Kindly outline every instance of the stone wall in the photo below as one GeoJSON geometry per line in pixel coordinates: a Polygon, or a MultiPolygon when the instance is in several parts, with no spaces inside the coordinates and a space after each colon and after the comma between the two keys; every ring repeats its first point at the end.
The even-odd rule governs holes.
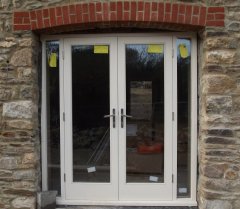
{"type": "Polygon", "coordinates": [[[211,6],[220,5],[225,7],[225,28],[207,28],[201,35],[201,42],[199,64],[199,78],[200,82],[199,91],[200,97],[199,106],[200,104],[199,117],[200,126],[199,135],[199,164],[200,162],[199,173],[200,171],[198,190],[199,190],[198,197],[200,208],[213,209],[213,208],[222,209],[236,209],[240,208],[240,119],[240,28],[240,2],[236,0],[235,1],[212,0],[208,1],[211,6]]]}
{"type": "MultiPolygon", "coordinates": [[[[199,133],[199,169],[198,200],[201,209],[240,209],[240,203],[240,122],[240,7],[240,2],[236,0],[208,0],[206,6],[225,6],[225,27],[221,28],[208,27],[203,31],[199,32],[199,96],[199,122],[200,126],[199,133]]],[[[0,129],[0,208],[36,208],[36,191],[40,190],[40,157],[38,109],[39,105],[38,63],[39,41],[39,36],[29,31],[12,31],[12,17],[13,11],[29,10],[42,8],[55,5],[72,3],[81,1],[63,0],[0,0],[0,129]]],[[[204,5],[205,1],[187,1],[204,5]]]]}
{"type": "Polygon", "coordinates": [[[37,61],[39,44],[36,36],[29,32],[12,32],[12,12],[8,10],[11,6],[9,5],[11,1],[0,1],[0,90],[0,154],[0,208],[4,209],[11,208],[35,208],[36,198],[36,192],[39,188],[40,173],[39,168],[40,162],[39,151],[38,106],[38,82],[37,61]]]}

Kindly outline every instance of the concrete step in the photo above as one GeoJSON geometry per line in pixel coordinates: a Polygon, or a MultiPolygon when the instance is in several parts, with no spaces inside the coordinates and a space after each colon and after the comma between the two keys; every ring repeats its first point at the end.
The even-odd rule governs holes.
{"type": "Polygon", "coordinates": [[[156,207],[156,206],[151,207],[147,206],[141,207],[143,206],[58,206],[57,209],[198,209],[198,207],[188,206],[160,206],[156,207]]]}

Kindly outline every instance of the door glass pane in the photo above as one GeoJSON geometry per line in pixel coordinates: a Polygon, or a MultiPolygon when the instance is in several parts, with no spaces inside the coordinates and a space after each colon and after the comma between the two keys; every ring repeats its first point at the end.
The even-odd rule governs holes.
{"type": "Polygon", "coordinates": [[[146,182],[155,183],[164,182],[164,45],[160,44],[144,45],[146,44],[130,44],[126,46],[126,98],[127,114],[132,116],[132,118],[127,118],[126,143],[126,172],[127,182],[146,182]]]}
{"type": "Polygon", "coordinates": [[[48,190],[57,190],[59,195],[61,194],[60,167],[60,119],[59,114],[60,116],[59,109],[59,41],[47,41],[46,44],[46,75],[47,81],[46,79],[47,86],[46,90],[47,100],[47,151],[48,173],[48,190]]]}
{"type": "Polygon", "coordinates": [[[190,96],[191,90],[191,41],[188,39],[177,39],[177,47],[178,51],[177,58],[177,103],[178,112],[177,147],[177,197],[190,197],[190,189],[191,187],[190,182],[191,160],[191,128],[190,130],[191,124],[191,94],[190,96]]]}
{"type": "Polygon", "coordinates": [[[110,182],[110,140],[109,119],[103,116],[109,113],[109,46],[77,45],[79,46],[72,46],[72,114],[73,122],[72,120],[73,144],[73,181],[78,182],[110,182]]]}

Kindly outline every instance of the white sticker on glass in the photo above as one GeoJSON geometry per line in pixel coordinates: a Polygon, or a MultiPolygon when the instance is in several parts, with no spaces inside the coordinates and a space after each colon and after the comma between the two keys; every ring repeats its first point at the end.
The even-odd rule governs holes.
{"type": "Polygon", "coordinates": [[[91,167],[87,168],[88,173],[96,172],[96,167],[94,166],[95,167],[91,167]]]}
{"type": "Polygon", "coordinates": [[[187,188],[179,188],[178,191],[179,189],[179,193],[187,193],[187,188]]]}
{"type": "Polygon", "coordinates": [[[155,182],[159,182],[158,181],[159,178],[155,176],[149,176],[149,181],[155,182]]]}

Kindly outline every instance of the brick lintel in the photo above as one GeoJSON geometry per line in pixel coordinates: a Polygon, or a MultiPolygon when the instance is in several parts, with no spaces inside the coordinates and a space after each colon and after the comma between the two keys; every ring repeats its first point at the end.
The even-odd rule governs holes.
{"type": "Polygon", "coordinates": [[[137,25],[147,27],[151,27],[157,25],[165,27],[181,29],[188,28],[197,29],[207,27],[224,27],[225,12],[224,7],[207,7],[199,5],[187,3],[152,2],[146,0],[144,1],[133,1],[101,2],[94,2],[65,5],[28,11],[15,11],[13,15],[13,27],[14,31],[23,30],[30,30],[34,31],[45,30],[50,30],[53,28],[60,28],[62,27],[67,28],[92,26],[102,24],[111,26],[117,24],[121,26],[126,26],[137,25]]]}

